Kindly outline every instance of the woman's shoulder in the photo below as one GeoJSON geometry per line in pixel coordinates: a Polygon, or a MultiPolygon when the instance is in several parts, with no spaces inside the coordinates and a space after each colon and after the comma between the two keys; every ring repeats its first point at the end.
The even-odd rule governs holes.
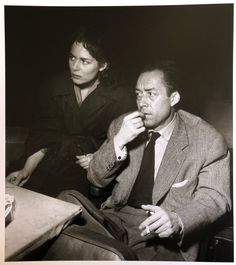
{"type": "Polygon", "coordinates": [[[57,96],[60,95],[64,95],[72,92],[73,84],[67,72],[61,72],[56,74],[55,74],[48,78],[41,84],[40,89],[40,93],[47,95],[51,97],[57,96]],[[70,88],[71,86],[71,90],[70,88]]]}
{"type": "Polygon", "coordinates": [[[111,84],[107,85],[101,84],[101,89],[104,96],[110,98],[111,100],[118,101],[123,100],[128,97],[128,98],[132,97],[135,98],[135,96],[132,90],[133,90],[130,86],[122,84],[118,84],[119,83],[115,84],[111,84]]]}
{"type": "Polygon", "coordinates": [[[104,90],[105,96],[113,107],[114,112],[116,112],[118,116],[119,115],[123,113],[137,109],[136,102],[135,94],[133,93],[132,92],[132,88],[128,86],[122,85],[114,85],[116,86],[108,87],[107,86],[106,90],[104,90]]]}

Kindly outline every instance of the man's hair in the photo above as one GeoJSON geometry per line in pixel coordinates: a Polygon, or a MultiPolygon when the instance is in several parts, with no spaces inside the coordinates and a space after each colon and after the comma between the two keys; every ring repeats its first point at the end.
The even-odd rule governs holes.
{"type": "Polygon", "coordinates": [[[168,89],[167,93],[170,95],[175,91],[180,91],[181,86],[180,85],[180,78],[178,70],[174,61],[168,60],[161,60],[159,61],[154,63],[150,63],[142,67],[140,74],[146,72],[151,72],[157,70],[163,72],[164,76],[164,80],[166,84],[168,89]]]}

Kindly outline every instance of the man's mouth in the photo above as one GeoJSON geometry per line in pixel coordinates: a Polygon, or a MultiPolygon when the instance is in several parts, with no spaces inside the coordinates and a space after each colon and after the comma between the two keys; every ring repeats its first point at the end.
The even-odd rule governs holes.
{"type": "Polygon", "coordinates": [[[149,113],[142,112],[143,115],[142,120],[145,121],[149,120],[151,118],[151,114],[149,113]]]}
{"type": "Polygon", "coordinates": [[[152,115],[150,113],[142,112],[144,115],[144,117],[152,115]]]}

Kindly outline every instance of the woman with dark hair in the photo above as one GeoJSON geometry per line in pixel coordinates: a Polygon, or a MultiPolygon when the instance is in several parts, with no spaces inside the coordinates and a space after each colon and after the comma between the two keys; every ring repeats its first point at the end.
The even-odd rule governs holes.
{"type": "Polygon", "coordinates": [[[123,86],[119,86],[112,74],[111,67],[107,50],[108,43],[102,38],[102,34],[96,29],[86,29],[78,32],[73,39],[69,56],[69,73],[64,73],[58,76],[42,87],[39,98],[39,107],[37,107],[37,117],[26,142],[24,155],[21,161],[21,166],[18,165],[18,169],[7,176],[7,181],[14,183],[17,185],[51,196],[57,196],[62,190],[69,189],[75,189],[81,191],[85,196],[89,196],[89,186],[86,169],[87,169],[94,153],[106,139],[106,135],[109,125],[113,119],[126,112],[135,109],[135,103],[129,95],[129,91],[123,86]]]}

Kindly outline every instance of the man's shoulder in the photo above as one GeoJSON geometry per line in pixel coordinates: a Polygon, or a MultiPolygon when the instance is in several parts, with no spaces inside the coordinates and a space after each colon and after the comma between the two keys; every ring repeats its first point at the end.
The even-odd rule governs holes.
{"type": "Polygon", "coordinates": [[[202,120],[203,119],[198,116],[188,112],[184,110],[181,109],[177,111],[178,114],[183,121],[187,124],[191,126],[197,125],[198,123],[202,121],[202,120]]]}
{"type": "Polygon", "coordinates": [[[191,135],[196,138],[201,139],[203,136],[203,139],[207,140],[208,139],[219,139],[220,141],[224,141],[224,137],[223,136],[213,125],[209,123],[205,120],[198,116],[183,110],[178,110],[177,112],[181,120],[184,124],[188,135],[191,135]]]}
{"type": "Polygon", "coordinates": [[[214,129],[214,127],[209,123],[202,118],[194,114],[188,112],[184,110],[178,110],[177,112],[181,119],[185,124],[187,126],[196,128],[199,127],[205,127],[210,129],[214,129]]]}

